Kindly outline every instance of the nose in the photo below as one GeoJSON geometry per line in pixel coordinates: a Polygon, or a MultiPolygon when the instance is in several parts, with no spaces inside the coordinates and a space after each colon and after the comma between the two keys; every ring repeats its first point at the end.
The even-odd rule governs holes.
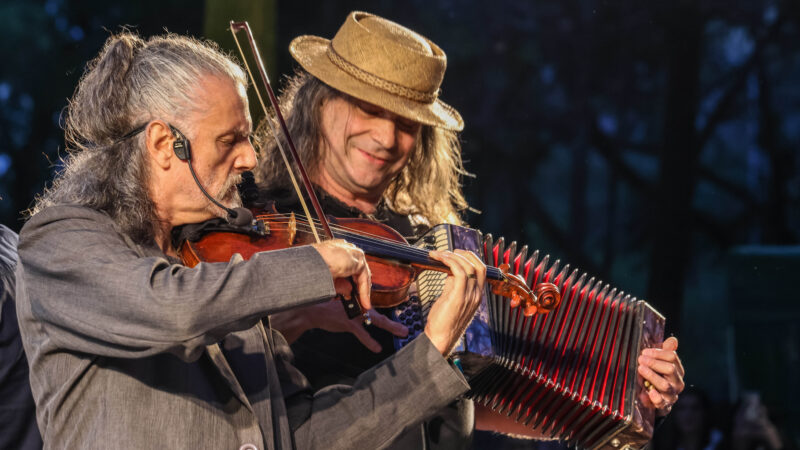
{"type": "Polygon", "coordinates": [[[255,150],[249,139],[240,144],[237,149],[238,153],[234,162],[234,167],[242,172],[251,170],[257,165],[257,158],[255,150]]]}
{"type": "Polygon", "coordinates": [[[396,136],[397,128],[395,122],[391,117],[381,116],[373,117],[372,138],[384,148],[389,149],[395,147],[396,141],[396,136]]]}

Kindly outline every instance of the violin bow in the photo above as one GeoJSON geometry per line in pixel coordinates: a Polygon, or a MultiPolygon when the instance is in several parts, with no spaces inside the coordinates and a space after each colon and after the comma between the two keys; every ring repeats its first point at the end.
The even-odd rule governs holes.
{"type": "MultiPolygon", "coordinates": [[[[306,191],[325,234],[330,239],[334,238],[326,216],[323,211],[303,164],[300,158],[283,116],[276,96],[273,90],[257,45],[247,21],[236,22],[232,20],[230,24],[230,30],[249,76],[253,82],[253,86],[265,116],[265,119],[271,130],[293,185],[305,214],[309,219],[312,217],[291,166],[274,124],[270,119],[268,110],[246,58],[237,36],[238,31],[245,32],[262,82],[276,116],[292,157],[300,174],[306,191]]],[[[353,297],[348,299],[340,295],[348,317],[352,318],[358,316],[362,311],[356,299],[357,289],[351,276],[350,280],[353,290],[353,297]]],[[[318,244],[321,240],[313,221],[309,220],[310,227],[315,239],[318,244]]],[[[371,322],[369,315],[365,312],[363,320],[368,326],[371,322]]]]}
{"type": "MultiPolygon", "coordinates": [[[[244,21],[240,22],[230,21],[230,29],[246,69],[253,83],[253,87],[265,115],[265,119],[269,126],[275,139],[293,185],[297,193],[306,217],[311,217],[310,213],[288,159],[283,145],[278,137],[278,133],[273,122],[269,117],[269,113],[267,108],[239,41],[236,33],[241,30],[245,31],[252,51],[254,60],[273,109],[289,148],[290,153],[302,178],[303,184],[322,227],[328,238],[333,238],[333,234],[306,172],[292,139],[265,69],[264,64],[250,28],[248,22],[244,21]]],[[[309,220],[316,242],[321,242],[315,225],[309,220]]]]}

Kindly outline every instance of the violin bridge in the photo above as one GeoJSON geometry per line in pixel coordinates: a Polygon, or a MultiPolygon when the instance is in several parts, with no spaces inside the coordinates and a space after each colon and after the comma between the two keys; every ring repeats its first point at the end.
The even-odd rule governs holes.
{"type": "Polygon", "coordinates": [[[293,244],[295,239],[297,230],[296,225],[296,219],[293,211],[290,215],[288,225],[288,244],[291,245],[293,244]]]}
{"type": "Polygon", "coordinates": [[[265,236],[269,235],[271,231],[270,228],[269,223],[262,219],[258,219],[260,220],[257,220],[255,225],[254,230],[257,234],[261,236],[265,236]]]}

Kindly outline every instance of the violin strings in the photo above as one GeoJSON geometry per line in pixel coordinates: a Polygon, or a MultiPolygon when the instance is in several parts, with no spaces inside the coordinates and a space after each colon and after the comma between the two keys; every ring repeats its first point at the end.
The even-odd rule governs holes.
{"type": "MultiPolygon", "coordinates": [[[[400,243],[371,233],[355,231],[349,228],[331,224],[331,228],[334,233],[335,238],[338,230],[339,237],[352,240],[360,240],[365,243],[370,244],[387,251],[395,251],[395,256],[404,257],[415,257],[430,262],[428,255],[429,251],[412,246],[408,244],[400,243]]],[[[277,218],[281,220],[276,223],[291,223],[290,215],[282,214],[257,215],[257,219],[277,218]]],[[[295,224],[298,230],[306,231],[305,227],[311,228],[309,223],[303,218],[299,220],[296,215],[295,224]]],[[[317,222],[315,218],[314,223],[317,222]]]]}
{"type": "MultiPolygon", "coordinates": [[[[338,237],[347,240],[360,242],[373,245],[377,249],[385,251],[391,254],[388,256],[395,256],[399,258],[417,258],[421,261],[438,265],[444,265],[438,261],[429,259],[429,251],[406,244],[391,240],[382,236],[371,233],[359,231],[355,231],[347,227],[331,224],[331,229],[334,233],[334,237],[338,237]]],[[[282,214],[263,214],[255,217],[260,220],[273,219],[273,224],[286,225],[285,231],[289,229],[289,224],[292,220],[290,215],[282,214]]],[[[311,228],[311,224],[307,221],[305,217],[295,215],[294,223],[297,230],[308,232],[311,228]]],[[[501,271],[495,267],[487,267],[487,274],[490,278],[499,279],[505,278],[501,271]]],[[[281,226],[272,228],[279,231],[285,230],[281,226]]],[[[319,222],[314,218],[314,223],[319,222]]]]}
{"type": "MultiPolygon", "coordinates": [[[[329,224],[332,230],[338,230],[344,233],[356,233],[359,235],[372,238],[378,240],[394,245],[404,246],[409,244],[401,244],[396,241],[391,240],[382,236],[367,232],[356,231],[349,228],[333,224],[329,224]]],[[[283,214],[270,214],[268,215],[258,215],[256,219],[268,219],[273,217],[277,217],[280,219],[285,219],[286,222],[277,221],[277,223],[288,223],[291,221],[290,216],[283,214]]],[[[310,230],[311,226],[304,218],[296,218],[301,216],[296,216],[295,223],[298,225],[307,225],[310,230]]],[[[316,225],[319,225],[319,221],[315,218],[312,222],[316,225]]]]}
{"type": "MultiPolygon", "coordinates": [[[[388,245],[398,249],[405,248],[404,244],[389,240],[383,237],[369,233],[359,233],[346,228],[332,226],[331,228],[335,233],[335,237],[347,237],[356,236],[361,237],[376,245],[388,245]]],[[[289,229],[289,222],[272,222],[272,229],[281,231],[289,229]]],[[[310,225],[303,223],[299,223],[295,222],[295,227],[298,231],[307,232],[311,229],[310,225]]],[[[416,247],[408,246],[411,251],[417,251],[416,247]]]]}
{"type": "MultiPolygon", "coordinates": [[[[334,233],[334,237],[359,242],[370,245],[374,248],[386,251],[393,251],[395,256],[404,257],[415,257],[427,262],[429,252],[409,245],[389,240],[382,237],[367,233],[359,233],[343,227],[332,227],[331,228],[334,233]]],[[[307,232],[311,227],[304,223],[300,224],[296,223],[295,228],[299,231],[303,231],[307,232]]],[[[285,228],[281,227],[271,227],[277,231],[289,230],[288,223],[285,228]]]]}
{"type": "MultiPolygon", "coordinates": [[[[365,242],[397,250],[406,250],[415,253],[415,256],[427,256],[428,252],[424,250],[377,235],[371,233],[356,231],[349,228],[334,225],[330,228],[339,232],[340,236],[356,239],[361,238],[366,239],[365,242]]],[[[311,226],[304,221],[295,221],[295,225],[299,230],[304,231],[311,226]]],[[[279,223],[284,223],[288,224],[290,222],[276,222],[279,223]]]]}
{"type": "MultiPolygon", "coordinates": [[[[340,236],[347,238],[349,237],[353,240],[366,239],[364,242],[388,249],[394,250],[399,252],[400,257],[407,256],[407,254],[403,254],[402,251],[408,252],[419,258],[428,259],[428,251],[379,236],[371,233],[363,232],[356,232],[349,228],[335,225],[330,228],[340,231],[340,236]]],[[[285,220],[285,222],[277,221],[277,223],[290,223],[290,216],[285,214],[270,214],[268,215],[259,215],[258,218],[278,217],[285,220]]],[[[488,267],[489,274],[494,278],[502,278],[502,273],[496,268],[492,267],[488,267]]],[[[296,219],[303,216],[295,216],[295,226],[310,227],[305,218],[296,219]]],[[[302,231],[306,230],[298,227],[302,231]]],[[[281,230],[281,228],[276,229],[281,230]]]]}

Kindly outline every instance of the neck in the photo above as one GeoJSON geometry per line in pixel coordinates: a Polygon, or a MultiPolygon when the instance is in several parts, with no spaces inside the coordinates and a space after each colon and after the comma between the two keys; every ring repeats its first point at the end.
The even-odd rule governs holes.
{"type": "Polygon", "coordinates": [[[377,211],[377,207],[381,200],[382,194],[358,193],[353,192],[338,184],[324,169],[319,171],[319,177],[315,182],[326,192],[341,202],[349,206],[357,209],[366,214],[373,214],[377,211]]]}
{"type": "Polygon", "coordinates": [[[172,245],[171,233],[173,227],[166,221],[160,221],[160,223],[156,230],[154,240],[158,246],[166,255],[176,257],[178,256],[176,251],[172,245]]]}
{"type": "Polygon", "coordinates": [[[155,212],[159,222],[156,227],[154,239],[159,248],[166,254],[170,256],[176,256],[176,252],[172,247],[171,240],[171,236],[173,216],[169,201],[171,197],[171,192],[164,183],[158,183],[159,179],[155,176],[149,187],[149,194],[155,206],[155,212]]]}

